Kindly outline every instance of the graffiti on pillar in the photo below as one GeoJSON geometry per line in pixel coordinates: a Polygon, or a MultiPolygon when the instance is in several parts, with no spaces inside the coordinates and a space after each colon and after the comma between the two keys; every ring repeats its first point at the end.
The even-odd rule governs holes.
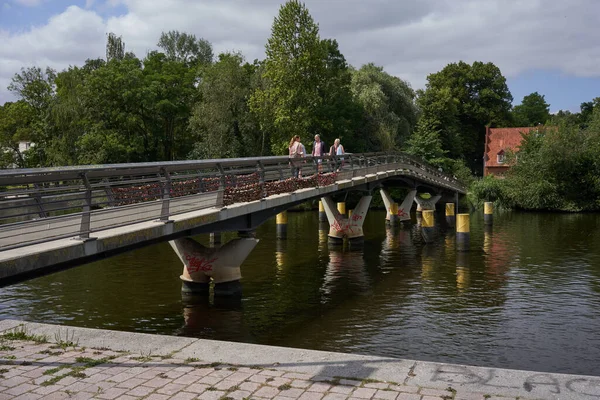
{"type": "Polygon", "coordinates": [[[352,215],[352,220],[355,221],[355,222],[363,219],[363,216],[361,215],[352,215]]]}
{"type": "Polygon", "coordinates": [[[198,259],[196,256],[186,255],[186,259],[188,262],[187,267],[188,273],[194,273],[200,271],[212,271],[213,263],[219,258],[208,259],[204,257],[198,259]]]}
{"type": "Polygon", "coordinates": [[[397,214],[400,217],[407,217],[408,215],[404,210],[403,208],[399,208],[397,214]]]}
{"type": "Polygon", "coordinates": [[[339,232],[343,231],[343,229],[340,223],[340,221],[336,218],[335,217],[333,224],[332,223],[332,227],[335,231],[339,232]]]}

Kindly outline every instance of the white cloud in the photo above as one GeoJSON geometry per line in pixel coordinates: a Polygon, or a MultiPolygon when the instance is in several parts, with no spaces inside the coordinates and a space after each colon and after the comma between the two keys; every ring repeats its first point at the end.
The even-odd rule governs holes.
{"type": "MultiPolygon", "coordinates": [[[[600,14],[600,2],[594,0],[455,0],[451,2],[440,0],[338,0],[305,0],[308,8],[320,27],[322,37],[337,38],[342,51],[350,63],[357,66],[367,62],[383,65],[386,70],[407,80],[415,87],[423,87],[427,74],[441,70],[448,62],[481,60],[495,62],[507,77],[532,69],[554,69],[573,76],[600,76],[600,45],[597,41],[600,31],[596,16],[600,14]]],[[[264,45],[270,33],[271,25],[282,1],[278,0],[170,0],[155,1],[139,0],[105,0],[102,7],[124,5],[128,12],[104,20],[93,11],[72,6],[49,20],[46,25],[32,28],[25,33],[12,35],[0,32],[0,88],[5,88],[10,78],[21,66],[47,64],[59,68],[82,63],[86,58],[103,56],[106,33],[113,32],[123,37],[127,49],[142,57],[155,46],[162,31],[175,29],[192,33],[213,43],[215,51],[241,50],[248,60],[264,57],[264,45]]],[[[32,3],[40,0],[17,0],[32,3]]]]}

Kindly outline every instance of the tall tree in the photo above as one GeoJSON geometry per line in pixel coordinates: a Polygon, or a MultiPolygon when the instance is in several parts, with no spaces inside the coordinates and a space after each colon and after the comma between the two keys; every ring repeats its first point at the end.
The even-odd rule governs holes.
{"type": "Polygon", "coordinates": [[[267,42],[263,76],[266,87],[257,89],[250,101],[250,107],[257,116],[263,129],[273,128],[271,148],[275,154],[281,154],[286,148],[291,136],[298,135],[305,139],[312,134],[311,127],[318,125],[316,118],[323,101],[319,91],[324,79],[326,51],[320,40],[318,26],[313,20],[304,4],[296,0],[290,0],[280,7],[279,13],[273,23],[271,35],[267,42]]]}
{"type": "MultiPolygon", "coordinates": [[[[321,107],[317,109],[315,124],[311,129],[312,132],[320,134],[322,139],[332,144],[335,138],[340,138],[348,144],[356,144],[354,127],[360,122],[361,108],[353,99],[351,89],[352,74],[345,58],[340,51],[336,40],[324,39],[321,43],[324,48],[325,56],[325,69],[322,82],[319,86],[319,91],[322,101],[321,107]]],[[[357,151],[357,147],[352,146],[352,151],[357,151]]]]}
{"type": "Polygon", "coordinates": [[[194,108],[190,123],[190,129],[197,135],[198,139],[190,156],[192,158],[221,158],[260,155],[260,133],[255,122],[248,109],[247,100],[251,93],[251,81],[254,70],[250,65],[244,63],[243,57],[238,53],[227,53],[219,55],[217,62],[209,67],[204,71],[199,89],[201,99],[194,108]]]}
{"type": "Polygon", "coordinates": [[[195,86],[197,79],[197,73],[196,68],[190,68],[183,62],[168,59],[165,54],[157,52],[150,52],[143,62],[144,90],[148,96],[148,103],[143,106],[150,111],[148,124],[151,128],[158,159],[163,160],[171,160],[184,158],[189,151],[189,138],[187,130],[193,104],[198,100],[198,92],[195,86]]]}
{"type": "Polygon", "coordinates": [[[208,64],[212,62],[213,58],[213,52],[211,43],[202,38],[196,38],[195,35],[175,30],[174,31],[162,32],[157,45],[162,49],[169,60],[183,63],[187,65],[208,64]]]}
{"type": "Polygon", "coordinates": [[[370,63],[363,66],[358,70],[353,71],[351,86],[352,93],[356,102],[362,107],[363,112],[362,135],[367,142],[365,150],[369,151],[380,150],[392,150],[399,147],[411,134],[417,122],[418,110],[414,101],[415,94],[408,83],[383,71],[383,68],[370,63]]]}
{"type": "Polygon", "coordinates": [[[112,32],[107,35],[106,54],[106,61],[109,62],[112,60],[116,60],[121,61],[125,56],[125,44],[123,41],[121,36],[117,36],[112,32]]]}
{"type": "Polygon", "coordinates": [[[545,101],[545,97],[537,92],[534,92],[524,97],[521,104],[514,107],[513,110],[513,117],[515,126],[520,127],[526,127],[535,126],[546,123],[550,119],[549,104],[545,101]]]}
{"type": "Polygon", "coordinates": [[[492,63],[475,62],[471,65],[461,62],[447,65],[444,69],[427,77],[428,82],[425,89],[419,97],[418,103],[423,112],[423,117],[429,117],[429,111],[432,103],[447,104],[447,111],[437,109],[437,119],[440,124],[436,128],[443,137],[451,138],[458,142],[450,148],[444,148],[450,151],[449,156],[453,158],[465,158],[469,166],[480,174],[482,173],[482,164],[481,159],[484,151],[485,131],[485,125],[500,126],[507,126],[510,121],[510,113],[512,98],[505,79],[499,68],[492,63]],[[451,99],[445,99],[449,95],[451,99]],[[438,97],[444,96],[443,100],[438,97]]]}

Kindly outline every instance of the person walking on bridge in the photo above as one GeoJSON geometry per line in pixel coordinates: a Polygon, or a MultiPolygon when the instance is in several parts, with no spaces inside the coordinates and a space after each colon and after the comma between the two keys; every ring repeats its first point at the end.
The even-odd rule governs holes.
{"type": "Polygon", "coordinates": [[[297,178],[300,173],[300,167],[301,161],[295,159],[299,158],[304,157],[305,151],[304,147],[300,141],[300,136],[296,135],[291,138],[289,149],[289,156],[292,160],[290,161],[292,168],[292,173],[293,177],[297,178]]]}
{"type": "Polygon", "coordinates": [[[342,164],[338,164],[337,171],[338,171],[343,168],[344,162],[344,158],[338,156],[342,156],[345,152],[343,145],[341,143],[339,138],[336,138],[333,145],[331,146],[330,151],[330,156],[337,156],[336,164],[340,162],[342,164]]]}
{"type": "Polygon", "coordinates": [[[315,134],[312,150],[312,156],[316,158],[317,167],[317,171],[322,174],[322,158],[321,158],[325,153],[326,144],[322,141],[319,134],[317,134],[316,136],[315,134]]]}

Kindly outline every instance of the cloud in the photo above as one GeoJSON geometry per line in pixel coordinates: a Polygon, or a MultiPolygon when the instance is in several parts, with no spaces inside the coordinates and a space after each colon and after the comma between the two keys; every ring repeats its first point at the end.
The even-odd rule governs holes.
{"type": "MultiPolygon", "coordinates": [[[[387,71],[409,81],[415,88],[423,87],[428,74],[440,70],[449,62],[478,60],[495,62],[506,76],[515,76],[525,71],[536,69],[556,70],[571,76],[600,76],[600,44],[595,40],[600,34],[596,16],[600,14],[600,3],[596,0],[572,0],[568,2],[533,0],[455,0],[448,2],[437,0],[404,1],[390,0],[353,0],[339,1],[305,0],[313,18],[319,23],[322,37],[337,38],[342,51],[350,63],[356,66],[371,62],[384,66],[387,71]]],[[[161,31],[177,29],[195,34],[212,42],[216,51],[241,50],[248,60],[264,57],[264,46],[269,35],[272,23],[282,2],[277,0],[168,0],[158,1],[136,0],[104,0],[102,7],[120,7],[125,13],[103,19],[94,11],[72,6],[50,19],[46,25],[32,28],[24,33],[11,35],[0,32],[0,88],[6,87],[8,80],[22,66],[34,64],[63,68],[71,64],[81,64],[86,58],[103,56],[106,33],[113,32],[123,37],[127,51],[134,51],[140,58],[156,46],[161,31]]],[[[33,3],[37,0],[18,0],[33,3]]]]}

